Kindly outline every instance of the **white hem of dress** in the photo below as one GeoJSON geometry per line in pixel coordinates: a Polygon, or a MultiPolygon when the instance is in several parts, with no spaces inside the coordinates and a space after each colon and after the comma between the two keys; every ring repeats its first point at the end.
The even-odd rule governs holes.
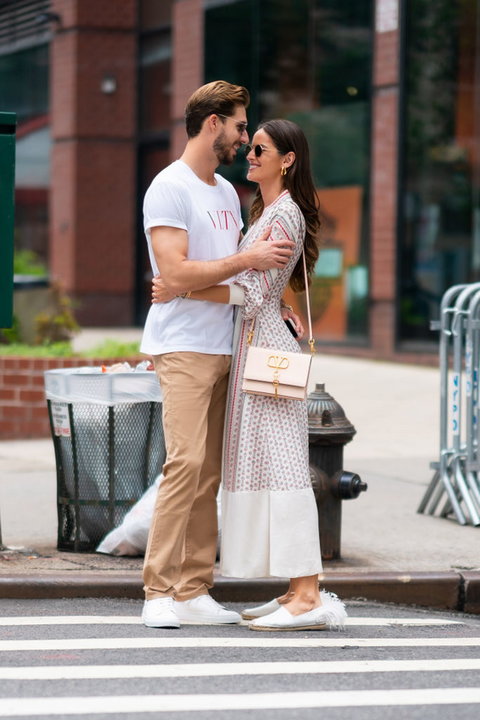
{"type": "Polygon", "coordinates": [[[317,509],[312,488],[298,490],[274,491],[231,492],[222,488],[222,529],[220,571],[223,576],[244,578],[253,577],[277,577],[288,578],[312,576],[322,571],[317,509]]]}

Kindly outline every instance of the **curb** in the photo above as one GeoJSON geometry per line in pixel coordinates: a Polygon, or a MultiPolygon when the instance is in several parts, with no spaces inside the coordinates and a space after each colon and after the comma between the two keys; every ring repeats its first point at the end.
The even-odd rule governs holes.
{"type": "MultiPolygon", "coordinates": [[[[480,572],[467,571],[462,573],[452,572],[397,573],[393,572],[363,573],[327,573],[320,575],[320,585],[326,589],[336,593],[343,599],[357,599],[427,607],[433,609],[445,609],[476,614],[480,614],[480,572]]],[[[119,574],[100,572],[77,573],[64,572],[39,574],[12,574],[0,576],[0,599],[49,599],[72,598],[123,598],[143,600],[142,576],[135,572],[119,574]]],[[[241,580],[217,577],[212,594],[219,602],[262,602],[285,592],[285,581],[274,579],[241,580]]]]}

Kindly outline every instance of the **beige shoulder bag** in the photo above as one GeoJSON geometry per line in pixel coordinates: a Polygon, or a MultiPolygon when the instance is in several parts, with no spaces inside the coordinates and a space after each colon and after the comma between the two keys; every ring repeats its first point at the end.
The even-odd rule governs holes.
{"type": "Polygon", "coordinates": [[[312,357],[315,351],[312,327],[305,254],[302,252],[305,281],[309,335],[310,354],[291,352],[269,348],[263,348],[251,345],[254,333],[255,318],[251,322],[247,339],[248,347],[243,379],[242,390],[247,393],[287,399],[305,400],[306,396],[309,375],[312,357]]]}

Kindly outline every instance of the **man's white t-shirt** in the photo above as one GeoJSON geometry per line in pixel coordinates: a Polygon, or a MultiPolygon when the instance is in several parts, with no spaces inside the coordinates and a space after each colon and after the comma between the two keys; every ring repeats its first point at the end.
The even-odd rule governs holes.
{"type": "MultiPolygon", "coordinates": [[[[237,252],[239,235],[243,225],[238,197],[232,185],[220,175],[215,174],[216,185],[212,186],[202,181],[185,162],[177,160],[162,171],[155,177],[147,191],[144,202],[144,225],[153,274],[162,274],[157,266],[152,248],[150,231],[152,227],[162,226],[185,229],[188,234],[188,259],[205,261],[223,258],[237,252]]],[[[152,304],[147,317],[140,350],[147,354],[154,355],[180,351],[190,351],[212,354],[232,354],[233,306],[210,302],[176,298],[170,302],[162,304],[152,304]]]]}

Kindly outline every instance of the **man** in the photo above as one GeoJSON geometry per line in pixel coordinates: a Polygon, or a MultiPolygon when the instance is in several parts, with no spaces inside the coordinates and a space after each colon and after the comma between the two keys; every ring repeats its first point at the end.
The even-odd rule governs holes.
{"type": "Polygon", "coordinates": [[[283,266],[292,254],[293,243],[266,240],[266,235],[240,255],[237,250],[242,224],[239,200],[231,184],[214,172],[219,164],[232,164],[239,148],[248,141],[246,113],[250,98],[247,89],[217,80],[198,89],[189,100],[186,109],[187,142],[183,155],[155,177],[145,196],[144,221],[153,273],[160,273],[164,283],[177,297],[169,303],[152,305],[146,323],[141,350],[153,356],[155,368],[163,391],[163,420],[167,455],[146,551],[144,569],[145,601],[142,617],[148,627],[179,627],[182,621],[209,623],[239,623],[241,616],[220,606],[207,592],[212,586],[217,543],[216,496],[220,481],[223,425],[232,346],[233,318],[231,305],[188,301],[188,292],[220,283],[251,267],[262,270],[283,266]]]}

